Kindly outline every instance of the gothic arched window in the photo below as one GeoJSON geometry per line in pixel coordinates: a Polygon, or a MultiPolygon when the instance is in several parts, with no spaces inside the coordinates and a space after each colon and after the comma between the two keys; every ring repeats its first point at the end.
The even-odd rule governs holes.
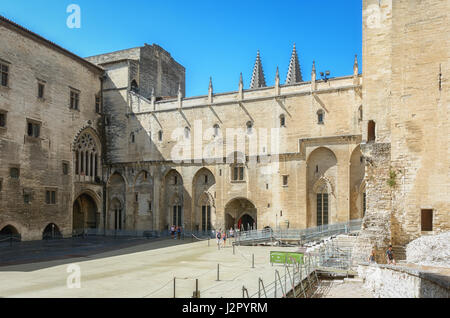
{"type": "Polygon", "coordinates": [[[247,134],[252,134],[253,128],[253,123],[250,121],[249,120],[246,124],[247,130],[247,134]]]}
{"type": "Polygon", "coordinates": [[[94,136],[88,132],[85,132],[80,135],[76,143],[74,148],[75,152],[75,175],[86,176],[94,178],[98,176],[99,168],[100,148],[99,150],[98,144],[94,136]]]}
{"type": "Polygon", "coordinates": [[[324,114],[323,110],[319,110],[317,113],[317,118],[318,122],[316,123],[320,124],[324,124],[324,114]]]}

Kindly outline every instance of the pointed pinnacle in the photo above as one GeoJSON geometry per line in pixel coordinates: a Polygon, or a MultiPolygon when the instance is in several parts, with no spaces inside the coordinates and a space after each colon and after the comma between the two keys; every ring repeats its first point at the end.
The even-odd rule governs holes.
{"type": "Polygon", "coordinates": [[[253,70],[250,88],[256,88],[265,87],[266,85],[263,69],[261,61],[260,56],[259,50],[258,49],[255,64],[253,70]]]}
{"type": "Polygon", "coordinates": [[[302,77],[301,70],[297,53],[295,43],[294,44],[289,65],[288,73],[286,79],[286,84],[293,84],[298,83],[303,81],[302,77]]]}

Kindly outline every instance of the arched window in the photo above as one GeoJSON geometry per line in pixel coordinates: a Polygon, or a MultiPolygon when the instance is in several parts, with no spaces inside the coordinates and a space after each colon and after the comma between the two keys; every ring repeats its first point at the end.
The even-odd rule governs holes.
{"type": "Polygon", "coordinates": [[[134,93],[138,93],[139,89],[138,85],[136,81],[137,80],[133,80],[131,83],[131,91],[136,92],[134,93]]]}
{"type": "Polygon", "coordinates": [[[376,133],[375,127],[376,129],[376,125],[374,121],[372,120],[371,119],[368,123],[368,129],[367,142],[374,142],[376,138],[375,131],[376,133]]]}
{"type": "Polygon", "coordinates": [[[285,115],[281,114],[283,115],[280,115],[280,127],[285,127],[285,115]]]}
{"type": "Polygon", "coordinates": [[[326,184],[323,184],[321,188],[319,190],[317,194],[317,199],[316,203],[317,211],[317,226],[326,225],[328,224],[328,193],[326,184]]]}
{"type": "Polygon", "coordinates": [[[158,140],[161,141],[162,141],[163,137],[163,133],[161,129],[158,133],[158,140]]]}
{"type": "Polygon", "coordinates": [[[363,105],[359,106],[358,111],[358,120],[361,121],[363,120],[363,111],[362,106],[363,105]]]}
{"type": "Polygon", "coordinates": [[[84,132],[78,139],[76,143],[74,148],[75,158],[75,174],[77,175],[93,177],[94,178],[98,176],[99,164],[100,150],[93,136],[88,132],[84,132]]]}
{"type": "Polygon", "coordinates": [[[324,124],[324,114],[323,110],[319,110],[318,112],[317,110],[317,118],[318,122],[316,123],[320,124],[324,124]]]}
{"type": "Polygon", "coordinates": [[[218,124],[216,124],[213,126],[214,130],[214,137],[218,137],[220,132],[220,128],[218,124]]]}
{"type": "Polygon", "coordinates": [[[185,127],[184,131],[185,139],[189,139],[190,137],[190,129],[189,127],[185,127]]]}
{"type": "Polygon", "coordinates": [[[252,134],[253,128],[253,123],[250,121],[249,120],[246,124],[247,130],[247,134],[252,134]]]}
{"type": "Polygon", "coordinates": [[[131,143],[135,143],[135,135],[133,131],[130,135],[130,141],[131,143]]]}

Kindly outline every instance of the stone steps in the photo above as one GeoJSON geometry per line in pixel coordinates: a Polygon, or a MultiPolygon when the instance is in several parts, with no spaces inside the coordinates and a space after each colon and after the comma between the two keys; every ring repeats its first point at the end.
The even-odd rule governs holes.
{"type": "Polygon", "coordinates": [[[393,246],[392,248],[394,255],[395,260],[397,261],[402,260],[406,260],[406,248],[403,246],[393,246]]]}

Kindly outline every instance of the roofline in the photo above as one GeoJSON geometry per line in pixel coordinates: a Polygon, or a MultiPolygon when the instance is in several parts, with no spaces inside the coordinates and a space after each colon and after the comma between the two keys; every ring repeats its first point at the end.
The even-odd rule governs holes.
{"type": "Polygon", "coordinates": [[[0,16],[0,25],[22,34],[23,35],[29,37],[29,38],[47,46],[48,47],[57,51],[77,61],[85,66],[94,70],[99,73],[103,73],[104,69],[94,64],[75,54],[47,39],[39,35],[12,21],[1,15],[0,16]]]}
{"type": "Polygon", "coordinates": [[[87,59],[94,58],[96,57],[108,55],[117,53],[121,52],[134,50],[139,49],[140,49],[144,46],[136,46],[138,47],[134,47],[123,49],[117,50],[110,52],[103,53],[90,56],[84,58],[87,59]]]}
{"type": "MultiPolygon", "coordinates": [[[[276,87],[273,85],[269,86],[254,88],[243,89],[243,93],[268,90],[272,90],[276,87]]],[[[304,82],[299,82],[291,84],[280,84],[280,88],[287,87],[300,86],[311,85],[311,81],[302,81],[304,82]]],[[[354,77],[354,75],[346,75],[344,76],[334,77],[326,79],[328,82],[333,81],[337,81],[341,80],[350,79],[354,77]]],[[[206,94],[201,95],[186,97],[182,98],[183,101],[187,100],[202,99],[206,98],[209,96],[206,94]]],[[[215,93],[213,93],[213,97],[217,96],[234,95],[240,91],[234,91],[215,93]]],[[[173,98],[165,100],[156,101],[155,104],[159,104],[175,102],[177,101],[177,97],[173,97],[173,98]]],[[[321,79],[316,81],[316,83],[323,83],[327,81],[321,79]]],[[[361,73],[357,75],[359,78],[363,77],[361,73]]],[[[334,87],[331,89],[339,89],[342,87],[334,87]]],[[[341,86],[345,88],[348,86],[341,86]]]]}

